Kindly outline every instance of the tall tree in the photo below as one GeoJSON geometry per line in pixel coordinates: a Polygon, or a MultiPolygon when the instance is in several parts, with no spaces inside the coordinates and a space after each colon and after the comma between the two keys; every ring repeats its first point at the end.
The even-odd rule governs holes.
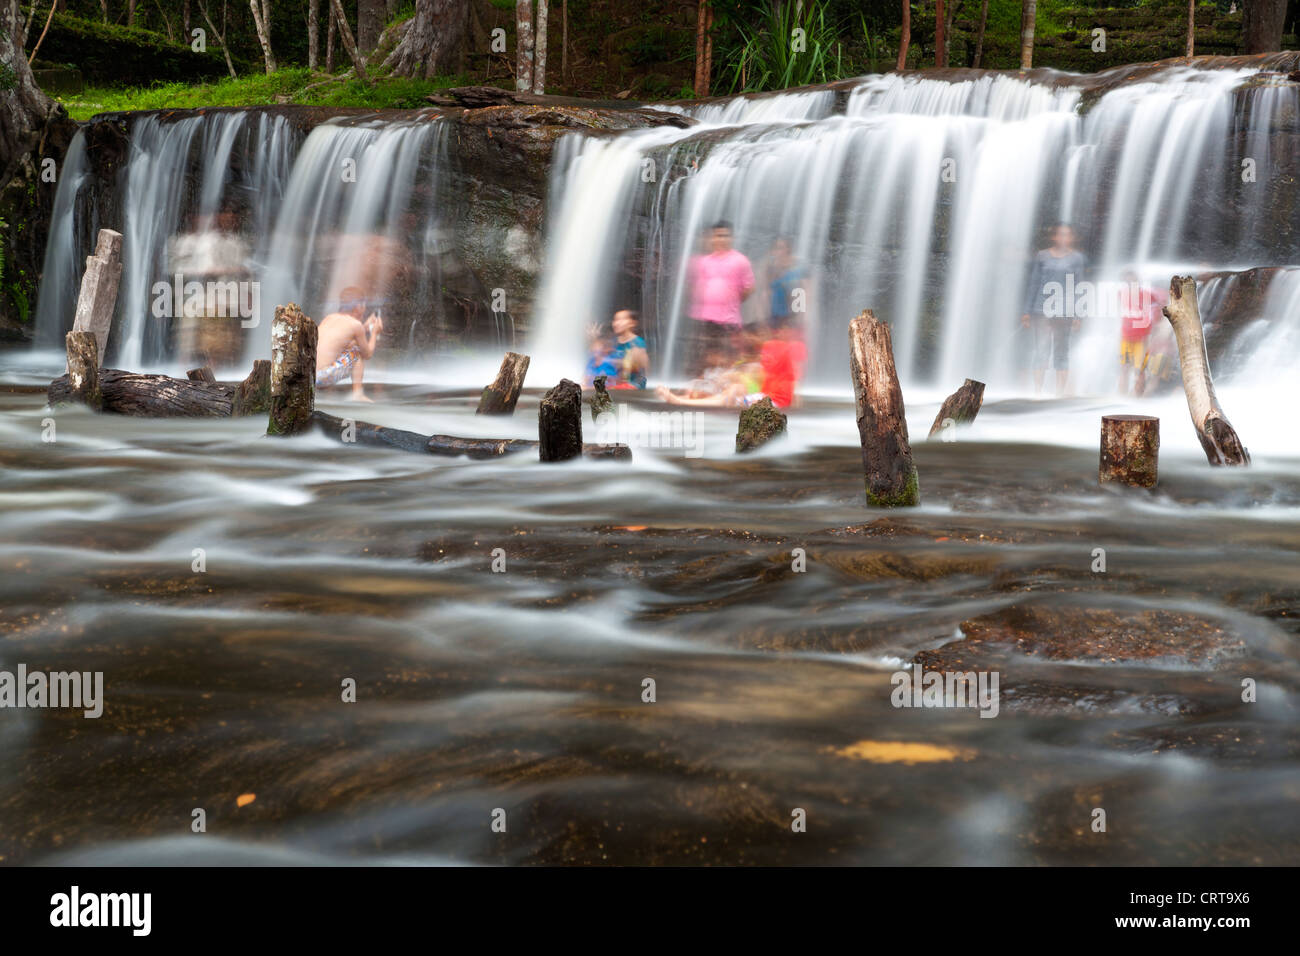
{"type": "Polygon", "coordinates": [[[44,127],[58,106],[47,97],[36,84],[22,46],[22,21],[17,0],[0,0],[0,69],[6,82],[0,83],[0,190],[7,185],[39,144],[44,127]]]}
{"type": "Polygon", "coordinates": [[[712,29],[714,16],[711,0],[699,0],[697,10],[696,50],[694,93],[697,98],[709,97],[712,69],[712,29]]]}
{"type": "Polygon", "coordinates": [[[1287,5],[1287,0],[1244,0],[1242,29],[1243,33],[1244,53],[1253,54],[1276,52],[1280,50],[1287,5]]]}
{"type": "Polygon", "coordinates": [[[368,55],[377,47],[387,16],[387,0],[357,0],[358,8],[357,23],[358,21],[356,42],[361,53],[368,55]]]}
{"type": "Polygon", "coordinates": [[[910,44],[911,34],[910,0],[902,0],[902,24],[900,45],[896,69],[900,71],[905,69],[910,44]]]}
{"type": "MultiPolygon", "coordinates": [[[[225,30],[218,31],[210,15],[204,0],[198,0],[197,4],[201,14],[222,50],[231,79],[237,77],[225,38],[225,30]]],[[[225,21],[223,16],[223,26],[225,21]]]]}
{"type": "Polygon", "coordinates": [[[394,75],[426,79],[457,73],[469,22],[469,5],[462,0],[416,0],[415,15],[407,24],[398,43],[385,62],[394,75]]]}
{"type": "Polygon", "coordinates": [[[355,41],[340,0],[330,0],[330,4],[340,41],[352,62],[358,77],[364,82],[369,83],[369,78],[365,68],[364,60],[357,47],[355,41]]]}
{"type": "Polygon", "coordinates": [[[1021,44],[1021,69],[1026,70],[1032,67],[1033,52],[1035,33],[1036,7],[1036,0],[1023,0],[1022,11],[1021,44]]]}
{"type": "Polygon", "coordinates": [[[534,47],[532,92],[536,94],[543,94],[545,90],[545,79],[547,63],[548,27],[548,8],[549,0],[535,0],[536,16],[534,35],[534,47]]]}
{"type": "Polygon", "coordinates": [[[325,71],[328,75],[334,72],[334,56],[337,28],[334,16],[328,0],[325,0],[326,6],[327,34],[325,64],[325,71]]]}
{"type": "Polygon", "coordinates": [[[936,0],[935,41],[935,66],[941,68],[947,66],[947,47],[945,30],[946,24],[946,17],[945,0],[936,0]]]}
{"type": "Polygon", "coordinates": [[[516,89],[520,92],[529,92],[532,87],[533,65],[533,17],[531,0],[516,0],[516,89]]]}
{"type": "Polygon", "coordinates": [[[270,31],[270,0],[250,0],[250,6],[252,13],[256,32],[264,57],[267,74],[274,73],[277,68],[272,49],[270,31]]]}
{"type": "Polygon", "coordinates": [[[981,67],[983,46],[988,14],[989,0],[982,0],[981,18],[978,30],[977,42],[973,66],[977,69],[981,67]]]}
{"type": "Polygon", "coordinates": [[[309,70],[316,70],[319,65],[319,0],[307,0],[308,63],[309,70]]]}
{"type": "Polygon", "coordinates": [[[1186,55],[1190,60],[1194,55],[1195,23],[1195,8],[1196,0],[1188,0],[1188,12],[1186,42],[1186,55]]]}

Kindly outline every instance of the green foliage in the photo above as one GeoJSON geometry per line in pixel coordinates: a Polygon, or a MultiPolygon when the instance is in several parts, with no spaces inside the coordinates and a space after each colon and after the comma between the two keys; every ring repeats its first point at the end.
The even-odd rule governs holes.
{"type": "Polygon", "coordinates": [[[216,47],[215,38],[209,37],[207,52],[195,53],[188,44],[171,43],[164,35],[145,30],[95,22],[66,14],[56,14],[39,52],[43,60],[76,65],[89,83],[123,85],[148,83],[157,80],[191,80],[217,77],[227,72],[222,56],[216,47]]]}
{"type": "Polygon", "coordinates": [[[720,50],[722,88],[733,93],[781,89],[833,80],[844,76],[844,52],[837,24],[826,17],[827,0],[809,0],[801,6],[793,0],[777,3],[766,0],[752,0],[747,8],[742,7],[727,16],[728,24],[739,39],[738,45],[720,50]]]}
{"type": "Polygon", "coordinates": [[[85,119],[102,112],[200,107],[274,105],[279,103],[381,109],[393,108],[412,109],[427,106],[425,97],[434,90],[465,84],[465,77],[442,77],[430,80],[381,77],[371,87],[356,79],[324,78],[304,68],[281,69],[273,74],[256,74],[204,84],[169,83],[128,89],[88,88],[80,95],[60,98],[73,119],[85,119]]]}

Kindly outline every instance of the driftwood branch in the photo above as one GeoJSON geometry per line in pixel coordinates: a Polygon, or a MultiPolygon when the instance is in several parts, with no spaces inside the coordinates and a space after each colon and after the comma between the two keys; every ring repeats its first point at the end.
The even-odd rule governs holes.
{"type": "Polygon", "coordinates": [[[507,351],[495,380],[483,390],[476,414],[512,415],[518,402],[530,362],[529,356],[507,351]]]}
{"type": "Polygon", "coordinates": [[[932,425],[927,437],[932,438],[946,427],[953,427],[973,422],[981,409],[985,387],[984,383],[967,378],[962,386],[944,401],[932,425]]]}
{"type": "Polygon", "coordinates": [[[1197,299],[1195,278],[1189,276],[1174,276],[1171,280],[1169,303],[1162,309],[1173,329],[1178,346],[1181,374],[1190,414],[1200,442],[1211,465],[1249,465],[1250,457],[1217,401],[1211,375],[1197,299]]]}

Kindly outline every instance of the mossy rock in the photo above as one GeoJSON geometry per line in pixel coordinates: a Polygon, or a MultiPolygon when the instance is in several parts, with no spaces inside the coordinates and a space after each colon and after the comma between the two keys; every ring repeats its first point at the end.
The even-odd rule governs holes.
{"type": "Polygon", "coordinates": [[[776,408],[770,397],[766,397],[757,403],[741,411],[736,441],[736,453],[744,453],[757,449],[779,435],[785,434],[787,426],[787,417],[776,408]]]}

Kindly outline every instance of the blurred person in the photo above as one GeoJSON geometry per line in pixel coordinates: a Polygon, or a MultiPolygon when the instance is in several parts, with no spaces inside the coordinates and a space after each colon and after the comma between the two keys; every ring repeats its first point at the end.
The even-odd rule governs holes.
{"type": "Polygon", "coordinates": [[[1080,328],[1081,321],[1074,308],[1074,291],[1085,279],[1088,258],[1075,247],[1076,237],[1074,229],[1068,223],[1057,223],[1051,230],[1051,244],[1037,253],[1032,263],[1021,322],[1031,333],[1032,367],[1035,395],[1041,395],[1046,372],[1049,367],[1056,372],[1056,393],[1058,397],[1067,394],[1069,379],[1069,357],[1071,335],[1080,328]],[[1061,305],[1056,304],[1056,296],[1061,296],[1061,305]]]}
{"type": "Polygon", "coordinates": [[[708,235],[708,253],[693,256],[688,267],[690,302],[688,309],[690,357],[688,368],[692,375],[703,369],[703,356],[719,348],[733,356],[737,349],[737,337],[742,327],[741,305],[755,289],[755,279],[750,261],[732,246],[732,226],[728,221],[720,220],[710,228],[708,235]]]}
{"type": "Polygon", "coordinates": [[[359,287],[348,287],[341,293],[339,311],[328,314],[318,322],[317,365],[316,387],[320,388],[335,384],[346,377],[351,378],[352,388],[351,397],[352,401],[371,402],[364,392],[363,385],[365,362],[373,357],[383,330],[383,322],[378,313],[373,312],[363,321],[366,308],[364,293],[359,287]]]}

